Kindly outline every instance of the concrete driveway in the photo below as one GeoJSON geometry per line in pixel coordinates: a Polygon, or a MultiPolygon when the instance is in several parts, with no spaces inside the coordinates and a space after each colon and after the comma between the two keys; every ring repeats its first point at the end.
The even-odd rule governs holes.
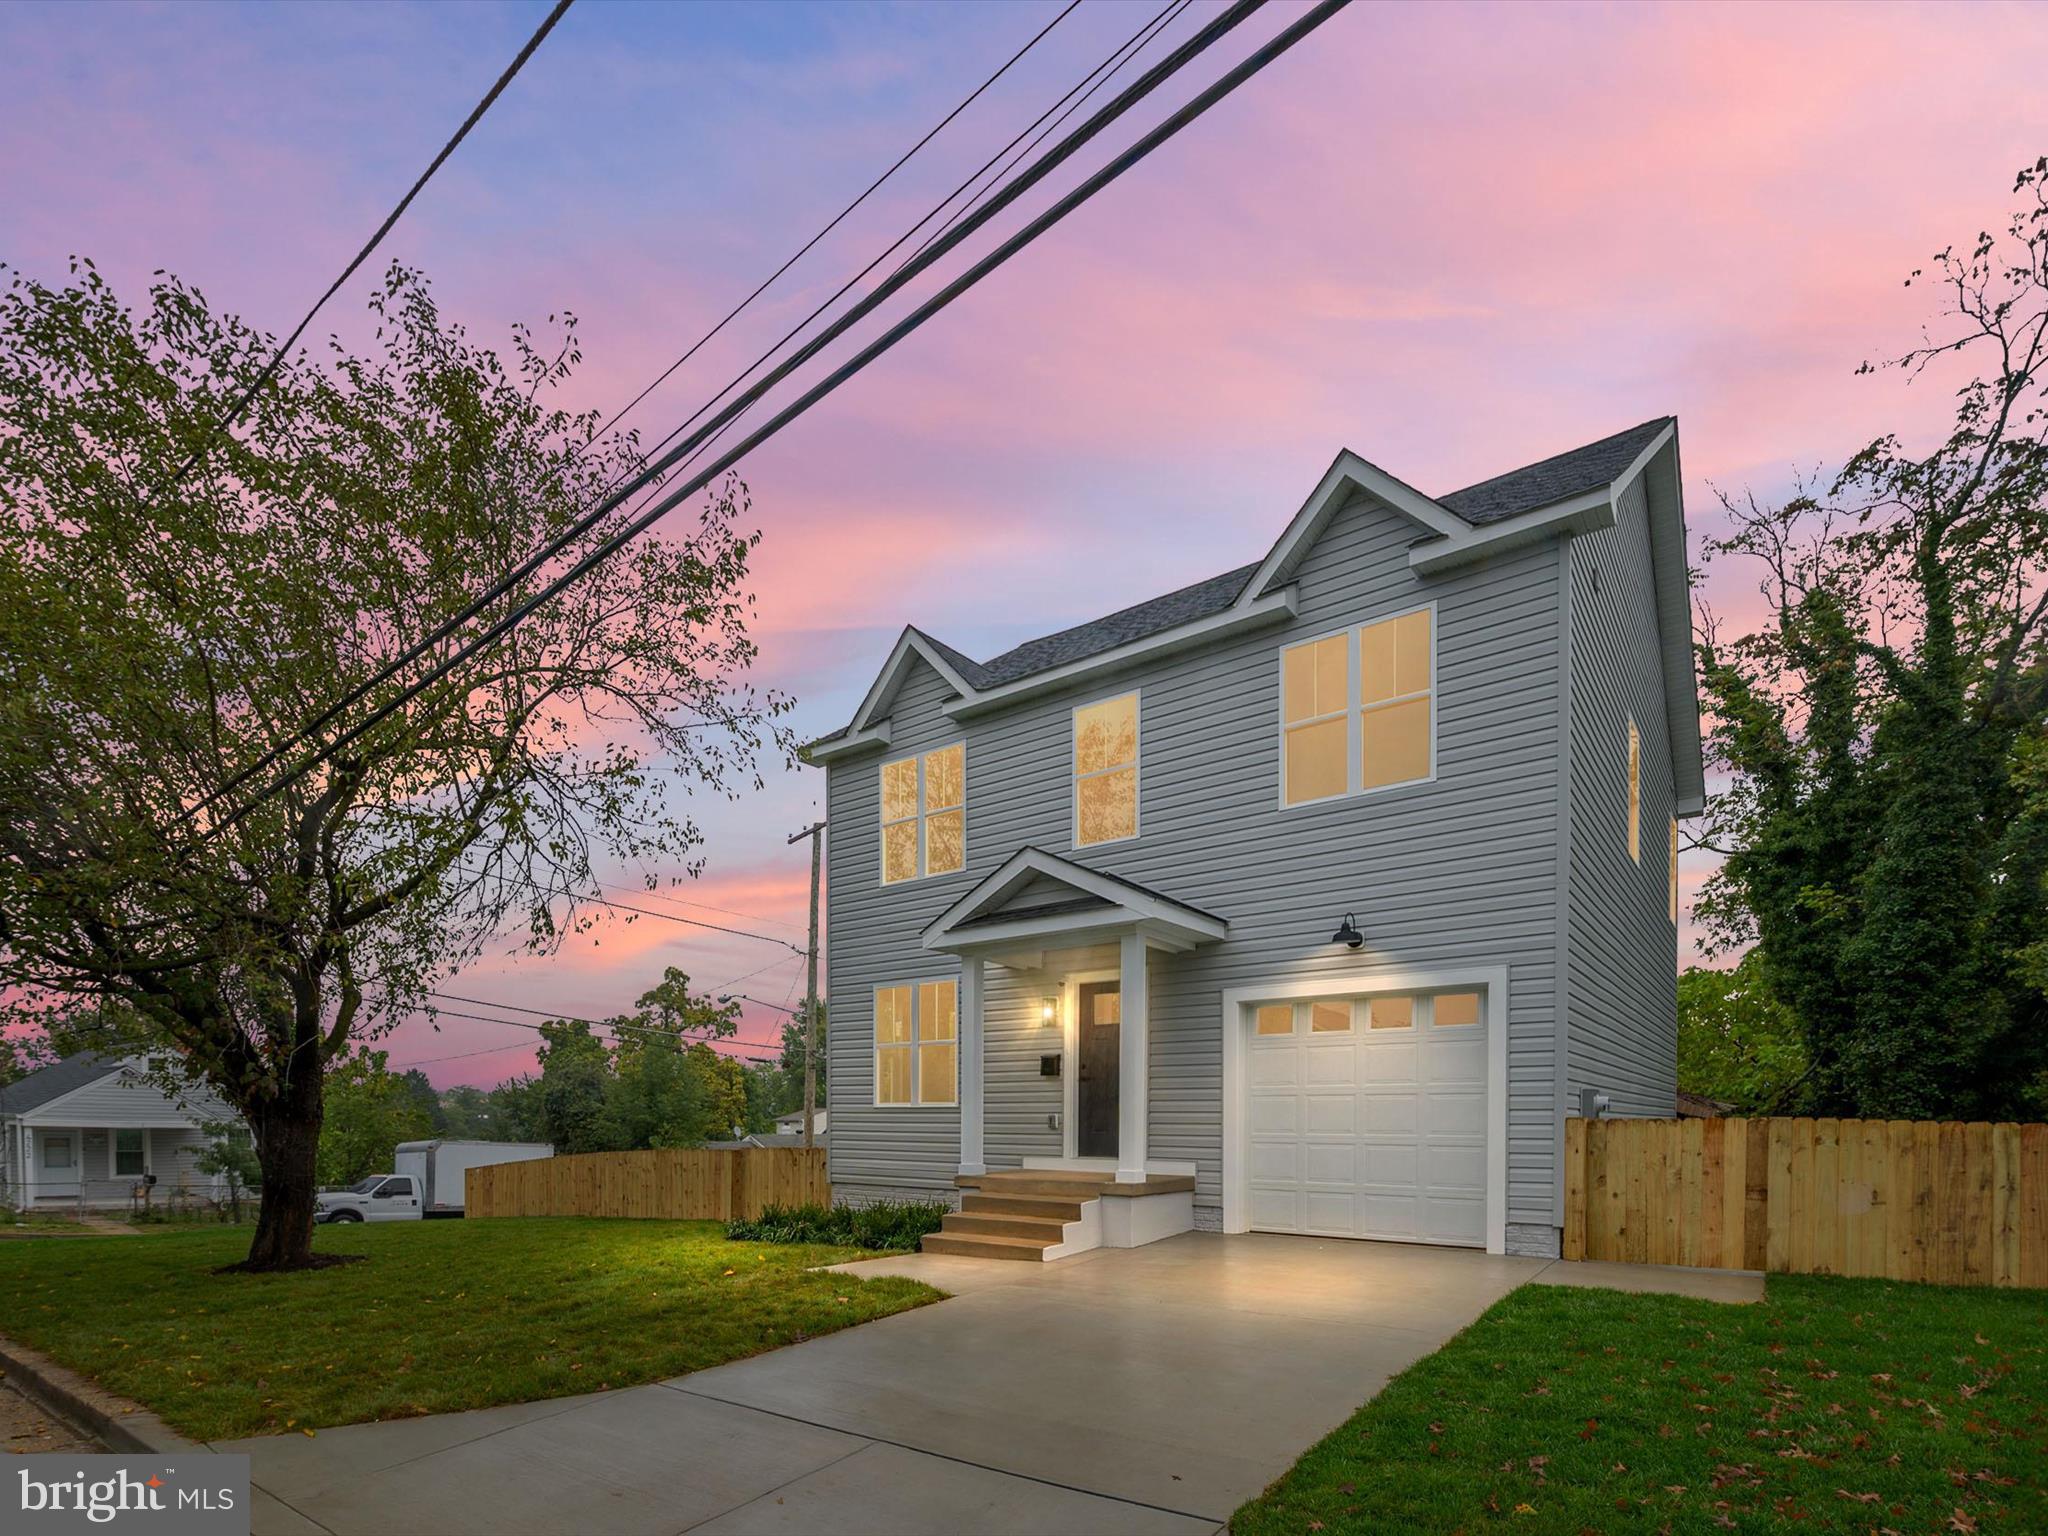
{"type": "Polygon", "coordinates": [[[952,1300],[666,1383],[586,1397],[216,1445],[253,1456],[258,1536],[298,1532],[548,1533],[969,1532],[1210,1532],[1405,1366],[1431,1352],[1505,1293],[1546,1269],[1545,1261],[1391,1244],[1193,1233],[1135,1250],[1101,1250],[1049,1265],[917,1256],[850,1267],[916,1275],[954,1294],[952,1300]]]}

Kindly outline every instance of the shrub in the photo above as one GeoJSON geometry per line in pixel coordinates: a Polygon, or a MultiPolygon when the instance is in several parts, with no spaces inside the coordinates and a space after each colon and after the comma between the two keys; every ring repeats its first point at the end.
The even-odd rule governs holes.
{"type": "Polygon", "coordinates": [[[827,1244],[877,1250],[916,1248],[922,1236],[937,1231],[951,1208],[939,1201],[879,1202],[864,1206],[835,1205],[828,1208],[813,1204],[794,1207],[767,1206],[757,1219],[728,1222],[727,1235],[731,1240],[783,1244],[827,1244]]]}

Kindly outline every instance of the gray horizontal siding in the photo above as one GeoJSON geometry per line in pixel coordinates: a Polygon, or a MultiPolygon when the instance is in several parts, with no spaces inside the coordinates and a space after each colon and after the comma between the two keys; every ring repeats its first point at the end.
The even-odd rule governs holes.
{"type": "MultiPolygon", "coordinates": [[[[872,987],[952,968],[918,948],[917,935],[936,915],[1023,845],[1040,845],[1227,919],[1230,939],[1183,955],[1156,957],[1153,968],[1150,1155],[1195,1163],[1201,1207],[1221,1201],[1221,989],[1282,977],[1383,966],[1505,965],[1509,971],[1510,1222],[1554,1222],[1559,721],[1559,571],[1554,545],[1525,548],[1482,566],[1424,581],[1406,563],[1416,526],[1361,495],[1332,520],[1298,572],[1300,617],[1282,629],[1241,636],[960,725],[944,717],[945,685],[919,666],[893,703],[893,749],[830,768],[829,988],[832,1010],[833,1180],[853,1184],[943,1187],[957,1166],[957,1114],[872,1107],[872,987]],[[1437,605],[1437,779],[1290,811],[1279,809],[1279,651],[1284,644],[1434,601],[1437,605]],[[882,888],[878,883],[878,764],[886,758],[963,738],[967,741],[967,869],[960,875],[882,888]],[[1070,710],[1136,686],[1141,692],[1140,837],[1077,851],[1071,841],[1070,710]],[[1328,934],[1346,911],[1355,913],[1368,945],[1357,955],[1332,950],[1328,934]]],[[[1057,980],[991,969],[985,1084],[986,1148],[991,1166],[1061,1149],[1045,1118],[1059,1108],[1059,1082],[1037,1077],[1037,1056],[1056,1047],[1037,1026],[1037,1001],[1057,980]]]]}
{"type": "Polygon", "coordinates": [[[1571,816],[1567,984],[1569,1006],[1565,1101],[1572,1104],[1583,1087],[1610,1095],[1616,1114],[1670,1116],[1675,1110],[1676,998],[1676,931],[1668,910],[1669,834],[1673,786],[1644,482],[1640,477],[1620,501],[1614,527],[1571,542],[1571,816]],[[1641,862],[1629,859],[1626,842],[1627,721],[1633,717],[1641,737],[1641,862]]]}

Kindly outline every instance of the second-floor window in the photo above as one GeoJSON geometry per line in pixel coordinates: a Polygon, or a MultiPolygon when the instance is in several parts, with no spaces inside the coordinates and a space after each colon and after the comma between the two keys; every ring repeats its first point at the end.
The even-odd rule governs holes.
{"type": "Polygon", "coordinates": [[[881,765],[880,803],[882,883],[894,883],[924,876],[956,872],[964,867],[964,743],[959,743],[881,765]]]}
{"type": "Polygon", "coordinates": [[[1077,847],[1134,838],[1138,833],[1138,763],[1139,695],[1135,692],[1075,709],[1073,713],[1074,843],[1077,847]]]}
{"type": "Polygon", "coordinates": [[[1428,778],[1433,774],[1434,657],[1433,612],[1425,607],[1335,635],[1285,648],[1282,652],[1282,803],[1296,805],[1428,778]]]}

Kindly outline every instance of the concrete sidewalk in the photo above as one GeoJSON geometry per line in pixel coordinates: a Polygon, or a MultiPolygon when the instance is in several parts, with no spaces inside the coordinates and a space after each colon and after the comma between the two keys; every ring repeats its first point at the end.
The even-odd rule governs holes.
{"type": "MultiPolygon", "coordinates": [[[[674,1533],[1209,1533],[1402,1369],[1435,1349],[1519,1283],[1674,1284],[1671,1278],[1439,1248],[1289,1237],[1193,1233],[1135,1250],[1098,1250],[1050,1265],[918,1255],[841,1266],[855,1273],[909,1273],[954,1294],[950,1300],[665,1383],[590,1396],[216,1445],[251,1455],[258,1500],[256,1535],[389,1533],[670,1536],[674,1533]]],[[[1756,1278],[1681,1272],[1684,1290],[1707,1284],[1719,1300],[1753,1299],[1756,1278]]]]}

